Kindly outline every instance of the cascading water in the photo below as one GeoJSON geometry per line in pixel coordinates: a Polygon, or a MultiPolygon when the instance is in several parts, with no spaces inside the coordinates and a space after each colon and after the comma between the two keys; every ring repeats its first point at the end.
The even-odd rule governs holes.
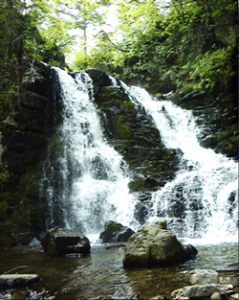
{"type": "Polygon", "coordinates": [[[167,148],[178,149],[181,154],[179,169],[175,175],[175,178],[156,192],[152,193],[152,207],[149,220],[157,216],[163,216],[168,218],[172,222],[171,226],[177,233],[183,237],[199,238],[206,243],[232,241],[236,241],[237,237],[236,233],[237,227],[237,202],[238,196],[237,165],[233,160],[229,159],[221,154],[216,154],[213,150],[204,148],[200,144],[198,138],[200,131],[196,125],[191,112],[180,108],[169,101],[158,101],[153,99],[144,89],[136,87],[127,87],[124,83],[122,86],[129,95],[134,104],[143,106],[147,114],[151,116],[160,133],[163,142],[167,148]]]}
{"type": "Polygon", "coordinates": [[[62,202],[61,207],[61,216],[64,220],[64,226],[77,230],[83,231],[88,235],[99,233],[103,228],[105,221],[113,220],[132,227],[134,222],[134,199],[133,195],[129,194],[128,185],[130,180],[126,164],[118,153],[112,147],[108,145],[103,136],[93,97],[93,88],[92,81],[86,73],[75,73],[74,78],[58,68],[54,68],[60,85],[60,94],[64,106],[63,123],[57,134],[63,149],[59,158],[60,170],[56,181],[61,182],[61,190],[56,200],[54,195],[56,189],[49,184],[49,179],[47,190],[49,200],[55,199],[51,205],[53,211],[56,202],[62,202]]]}

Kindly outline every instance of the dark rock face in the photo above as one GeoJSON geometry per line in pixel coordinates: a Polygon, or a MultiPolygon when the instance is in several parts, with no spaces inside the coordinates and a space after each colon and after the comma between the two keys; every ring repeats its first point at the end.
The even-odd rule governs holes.
{"type": "Polygon", "coordinates": [[[74,253],[83,253],[85,254],[90,252],[90,243],[87,237],[81,234],[73,232],[69,230],[56,227],[47,232],[46,236],[42,239],[42,244],[44,251],[50,255],[54,256],[67,254],[74,253]]]}
{"type": "Polygon", "coordinates": [[[2,154],[2,164],[7,166],[9,177],[8,181],[0,190],[0,206],[4,204],[7,208],[4,212],[4,217],[0,210],[1,220],[6,219],[6,222],[1,222],[0,227],[1,234],[0,241],[0,246],[5,245],[10,246],[18,243],[27,244],[45,228],[45,215],[47,207],[46,199],[41,198],[39,194],[39,181],[41,178],[41,162],[45,159],[48,142],[56,127],[60,119],[62,105],[58,101],[54,94],[55,82],[53,73],[50,67],[44,64],[35,62],[34,65],[30,64],[26,67],[20,99],[16,99],[15,115],[10,115],[2,122],[1,126],[2,138],[1,142],[4,150],[2,154]]]}
{"type": "Polygon", "coordinates": [[[100,70],[96,69],[89,69],[85,71],[88,73],[92,80],[93,82],[95,95],[96,94],[100,91],[100,89],[105,86],[110,86],[112,83],[108,75],[100,70]]]}
{"type": "Polygon", "coordinates": [[[142,267],[158,265],[170,265],[180,263],[192,258],[197,254],[197,250],[191,245],[186,247],[181,244],[177,239],[175,235],[173,235],[171,231],[166,229],[166,223],[160,220],[150,224],[146,224],[141,227],[137,232],[132,235],[128,242],[126,246],[124,258],[123,262],[125,268],[134,267],[142,267]]]}
{"type": "Polygon", "coordinates": [[[181,107],[192,110],[198,124],[202,130],[202,134],[199,138],[203,146],[212,148],[217,152],[222,153],[229,157],[237,158],[238,150],[238,117],[237,95],[235,93],[227,94],[220,93],[216,95],[208,94],[204,92],[197,92],[193,91],[185,95],[175,94],[175,100],[181,107]]]}
{"type": "Polygon", "coordinates": [[[173,173],[177,166],[177,160],[175,151],[166,149],[160,140],[160,135],[153,123],[152,119],[147,117],[143,109],[136,109],[126,93],[119,87],[109,86],[107,87],[102,87],[96,97],[96,101],[102,112],[102,120],[109,142],[113,144],[117,151],[121,153],[128,163],[130,168],[134,170],[136,174],[134,180],[130,185],[131,191],[142,192],[156,190],[159,186],[163,186],[165,182],[173,177],[173,173]],[[166,160],[167,166],[165,164],[166,160]]]}
{"type": "MultiPolygon", "coordinates": [[[[144,199],[150,197],[148,192],[157,190],[160,187],[164,186],[165,183],[173,178],[178,165],[178,153],[174,150],[166,148],[161,141],[160,134],[156,128],[151,118],[147,116],[143,107],[136,108],[129,98],[127,94],[121,86],[115,86],[109,85],[105,80],[103,84],[98,86],[96,91],[95,98],[97,104],[100,109],[101,113],[102,124],[109,142],[113,145],[118,152],[124,157],[133,173],[133,178],[129,185],[130,191],[137,193],[140,199],[144,199]]],[[[147,214],[149,201],[143,201],[138,207],[137,219],[143,223],[147,214]]]]}
{"type": "MultiPolygon", "coordinates": [[[[117,151],[121,153],[134,173],[134,177],[129,186],[132,192],[138,192],[141,194],[158,189],[158,187],[163,186],[165,182],[173,177],[174,171],[177,167],[178,160],[175,151],[166,149],[160,141],[160,135],[158,131],[155,127],[152,120],[146,116],[143,108],[137,109],[131,101],[125,91],[121,86],[112,86],[112,83],[102,80],[102,85],[99,85],[95,91],[95,98],[101,112],[102,124],[109,142],[113,145],[117,151]],[[167,163],[167,168],[165,165],[165,160],[167,163]]],[[[144,211],[144,207],[142,207],[140,212],[144,211]]],[[[142,223],[144,218],[144,213],[142,215],[142,223]]]]}
{"type": "Polygon", "coordinates": [[[113,243],[126,242],[134,232],[133,230],[128,227],[122,225],[122,224],[114,222],[115,221],[110,221],[105,224],[105,229],[100,235],[100,239],[102,239],[102,242],[105,243],[113,243]]]}

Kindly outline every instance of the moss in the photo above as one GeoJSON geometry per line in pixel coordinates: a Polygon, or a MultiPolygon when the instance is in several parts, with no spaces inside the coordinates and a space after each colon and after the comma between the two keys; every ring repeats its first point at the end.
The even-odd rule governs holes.
{"type": "Polygon", "coordinates": [[[1,222],[6,220],[7,218],[8,202],[6,200],[2,200],[1,198],[0,205],[0,218],[1,222]]]}
{"type": "Polygon", "coordinates": [[[5,184],[7,183],[10,177],[10,175],[7,169],[6,169],[2,167],[1,169],[0,167],[0,189],[3,189],[5,184]]]}
{"type": "Polygon", "coordinates": [[[102,239],[103,243],[106,243],[112,241],[113,238],[122,228],[123,227],[122,224],[111,221],[110,221],[105,224],[105,229],[100,235],[100,239],[102,239]]]}
{"type": "Polygon", "coordinates": [[[121,115],[117,116],[116,115],[113,119],[113,124],[112,128],[115,136],[120,139],[125,139],[129,140],[131,137],[131,131],[129,126],[125,121],[125,117],[121,115]]]}
{"type": "Polygon", "coordinates": [[[54,133],[56,134],[52,136],[49,143],[48,149],[49,153],[60,154],[62,154],[64,150],[64,144],[62,142],[61,138],[58,133],[54,133]]]}
{"type": "Polygon", "coordinates": [[[122,101],[121,104],[123,108],[126,113],[131,113],[135,111],[135,108],[132,102],[128,99],[126,101],[122,101]]]}
{"type": "Polygon", "coordinates": [[[142,192],[146,191],[146,189],[144,179],[139,179],[137,180],[131,181],[129,184],[129,188],[131,192],[142,192]]]}
{"type": "Polygon", "coordinates": [[[234,138],[234,137],[236,138],[238,134],[238,131],[237,124],[235,124],[233,125],[226,130],[217,134],[216,137],[217,142],[222,142],[220,141],[226,140],[232,137],[234,138]]]}

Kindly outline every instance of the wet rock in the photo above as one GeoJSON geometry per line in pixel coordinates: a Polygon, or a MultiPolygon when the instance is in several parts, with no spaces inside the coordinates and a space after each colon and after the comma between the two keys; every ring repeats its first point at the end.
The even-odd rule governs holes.
{"type": "Polygon", "coordinates": [[[172,292],[171,295],[173,299],[184,299],[180,297],[186,297],[187,299],[196,298],[201,299],[199,298],[207,297],[211,297],[214,293],[218,293],[223,295],[226,293],[226,289],[224,286],[217,284],[209,284],[205,285],[200,285],[186,286],[180,289],[178,289],[172,292]]]}
{"type": "Polygon", "coordinates": [[[39,277],[37,274],[7,274],[5,275],[0,275],[0,286],[11,287],[24,286],[28,286],[33,284],[39,282],[40,278],[39,277]]]}
{"type": "Polygon", "coordinates": [[[112,83],[108,75],[102,71],[97,69],[89,69],[85,71],[88,73],[92,80],[93,81],[95,94],[97,94],[102,87],[108,86],[112,85],[112,83]]]}
{"type": "Polygon", "coordinates": [[[21,104],[24,108],[25,107],[36,110],[43,110],[46,106],[46,104],[48,100],[47,98],[43,96],[36,93],[30,91],[26,91],[22,96],[21,100],[21,104]]]}
{"type": "Polygon", "coordinates": [[[189,101],[194,99],[198,99],[206,95],[206,92],[204,91],[191,91],[191,92],[185,95],[182,99],[182,101],[189,101]]]}
{"type": "Polygon", "coordinates": [[[0,291],[0,299],[3,300],[10,300],[12,296],[12,290],[7,289],[7,290],[0,291]]]}
{"type": "Polygon", "coordinates": [[[56,227],[48,231],[46,235],[41,242],[44,250],[47,253],[54,256],[55,255],[60,255],[74,253],[89,253],[90,251],[90,243],[88,238],[82,234],[73,232],[73,231],[56,227]]]}
{"type": "Polygon", "coordinates": [[[25,289],[19,288],[20,289],[15,289],[10,299],[13,300],[25,300],[28,295],[29,297],[29,291],[25,289]]]}
{"type": "MultiPolygon", "coordinates": [[[[179,160],[175,150],[167,149],[161,140],[160,134],[155,125],[151,117],[146,116],[143,106],[135,107],[125,90],[122,87],[109,85],[110,86],[101,87],[98,94],[95,95],[95,100],[99,107],[101,112],[101,120],[105,135],[110,144],[114,145],[115,149],[122,155],[129,165],[133,175],[129,187],[131,192],[144,193],[157,190],[159,187],[163,186],[166,182],[174,177],[174,172],[177,168],[179,160]]],[[[136,217],[140,223],[141,218],[136,217]]]]}
{"type": "Polygon", "coordinates": [[[192,275],[191,275],[190,279],[190,283],[193,284],[205,285],[206,284],[214,284],[219,283],[219,279],[218,274],[217,272],[213,270],[201,269],[196,269],[192,275]]]}
{"type": "Polygon", "coordinates": [[[238,300],[239,298],[239,293],[234,294],[230,295],[229,300],[238,300]]]}
{"type": "Polygon", "coordinates": [[[110,299],[113,300],[135,300],[139,299],[138,296],[135,292],[131,287],[122,287],[117,290],[116,291],[111,297],[110,299]]]}
{"type": "Polygon", "coordinates": [[[193,245],[189,244],[187,245],[183,245],[183,247],[185,254],[187,258],[188,259],[192,259],[196,256],[198,252],[196,248],[193,245]]]}
{"type": "Polygon", "coordinates": [[[168,297],[160,295],[156,296],[152,298],[149,299],[151,300],[168,300],[168,297]]]}
{"type": "Polygon", "coordinates": [[[125,244],[125,242],[120,242],[122,243],[107,243],[104,245],[105,249],[109,249],[116,248],[125,247],[126,242],[125,244]]]}
{"type": "Polygon", "coordinates": [[[28,245],[34,236],[36,236],[45,229],[47,209],[46,198],[39,195],[39,182],[42,175],[42,168],[41,163],[46,157],[46,152],[49,140],[56,129],[61,115],[62,109],[60,97],[55,97],[55,82],[52,70],[49,66],[38,62],[34,60],[34,62],[25,62],[22,67],[23,73],[21,92],[14,108],[14,113],[7,114],[7,109],[1,116],[1,144],[0,148],[2,164],[7,166],[8,179],[1,188],[0,197],[7,205],[3,215],[1,215],[0,225],[0,247],[11,246],[18,244],[28,245]]]}
{"type": "Polygon", "coordinates": [[[223,299],[223,296],[218,292],[216,292],[212,294],[210,298],[212,300],[219,300],[223,299]]]}
{"type": "Polygon", "coordinates": [[[233,275],[231,276],[220,276],[219,279],[219,283],[222,284],[230,284],[235,287],[238,286],[239,286],[239,280],[238,275],[233,275]]]}
{"type": "Polygon", "coordinates": [[[159,219],[150,224],[146,224],[141,227],[137,232],[132,235],[128,242],[126,246],[124,258],[123,263],[125,267],[142,267],[156,265],[169,265],[174,264],[185,261],[195,256],[195,253],[198,251],[193,247],[189,247],[185,252],[183,245],[178,241],[176,237],[171,231],[166,229],[166,222],[161,219],[159,219]],[[193,248],[193,252],[189,249],[193,248]]]}
{"type": "Polygon", "coordinates": [[[100,235],[100,239],[102,239],[102,242],[105,243],[111,243],[126,242],[134,232],[133,230],[128,227],[122,225],[122,224],[113,221],[109,221],[105,223],[105,229],[100,235]]]}
{"type": "Polygon", "coordinates": [[[41,248],[41,243],[39,239],[38,241],[38,239],[34,237],[31,241],[28,246],[31,248],[35,248],[36,249],[41,248]]]}

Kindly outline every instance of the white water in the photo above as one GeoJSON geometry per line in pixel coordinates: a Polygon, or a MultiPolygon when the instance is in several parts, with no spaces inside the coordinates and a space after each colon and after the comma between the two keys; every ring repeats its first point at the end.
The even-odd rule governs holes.
{"type": "Polygon", "coordinates": [[[196,125],[192,114],[190,111],[182,109],[169,101],[158,101],[154,99],[143,89],[136,87],[127,87],[123,86],[135,105],[141,105],[145,108],[146,112],[153,120],[160,133],[163,142],[167,148],[180,150],[181,154],[179,169],[175,175],[174,180],[170,181],[166,185],[156,192],[152,193],[152,199],[153,205],[149,221],[158,215],[174,219],[172,223],[172,228],[184,237],[193,238],[198,238],[201,243],[215,243],[237,241],[238,199],[238,169],[237,165],[233,160],[226,157],[221,154],[216,154],[213,150],[204,148],[201,146],[197,137],[200,133],[199,129],[196,125]],[[182,208],[181,212],[175,212],[176,207],[181,204],[182,208]],[[175,213],[180,222],[175,221],[175,213]]]}
{"type": "Polygon", "coordinates": [[[128,184],[130,180],[127,167],[121,156],[115,151],[113,147],[109,146],[103,136],[93,97],[93,90],[92,81],[86,73],[79,73],[75,75],[75,79],[62,70],[55,68],[60,83],[61,95],[64,105],[64,109],[63,124],[61,130],[64,146],[64,155],[63,160],[68,161],[69,168],[65,163],[66,168],[63,173],[67,180],[72,182],[71,190],[68,201],[68,208],[64,216],[66,225],[75,230],[80,230],[84,232],[88,235],[94,236],[102,230],[105,222],[111,220],[119,222],[127,226],[134,226],[134,215],[135,198],[129,193],[128,184]],[[70,173],[72,174],[72,178],[68,179],[70,173]]]}

